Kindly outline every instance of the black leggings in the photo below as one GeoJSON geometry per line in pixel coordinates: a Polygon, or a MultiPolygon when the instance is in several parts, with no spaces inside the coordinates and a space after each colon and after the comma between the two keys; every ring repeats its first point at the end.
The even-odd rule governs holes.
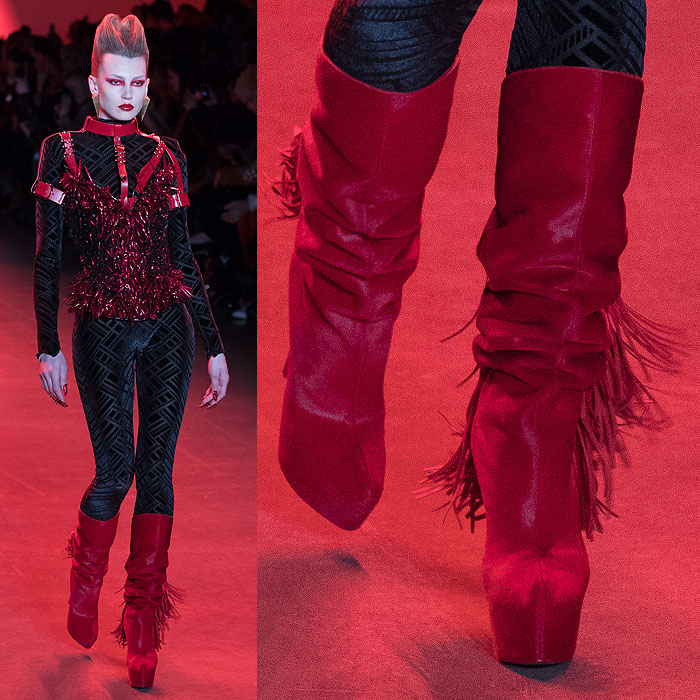
{"type": "MultiPolygon", "coordinates": [[[[348,74],[373,86],[390,91],[407,92],[423,88],[432,83],[449,68],[457,55],[463,35],[483,0],[336,0],[329,19],[324,37],[324,52],[334,63],[348,74]]],[[[646,0],[518,0],[516,18],[511,38],[506,75],[517,70],[547,66],[584,66],[625,72],[642,76],[646,36],[646,0]]]]}
{"type": "Polygon", "coordinates": [[[82,497],[81,508],[86,515],[98,520],[107,520],[115,516],[135,477],[137,490],[135,513],[173,514],[174,500],[172,481],[173,459],[191,377],[194,353],[194,333],[191,319],[184,304],[171,305],[155,319],[131,322],[105,318],[76,318],[73,333],[73,359],[75,375],[91,438],[96,466],[95,478],[82,497]],[[134,369],[138,396],[139,427],[135,455],[133,417],[134,369]]]}

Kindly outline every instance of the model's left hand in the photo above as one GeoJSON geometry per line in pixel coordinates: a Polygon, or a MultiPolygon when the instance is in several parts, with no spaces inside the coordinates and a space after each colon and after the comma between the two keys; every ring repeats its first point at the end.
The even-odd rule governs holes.
{"type": "Polygon", "coordinates": [[[225,397],[229,379],[229,377],[225,355],[221,353],[217,355],[210,357],[208,363],[208,372],[211,380],[211,384],[205,394],[199,407],[205,407],[210,408],[214,406],[225,397]]]}

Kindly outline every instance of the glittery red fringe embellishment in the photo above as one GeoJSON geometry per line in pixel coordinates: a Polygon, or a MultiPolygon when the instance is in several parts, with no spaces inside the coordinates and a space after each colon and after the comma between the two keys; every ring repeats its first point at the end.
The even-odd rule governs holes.
{"type": "Polygon", "coordinates": [[[594,531],[603,532],[600,515],[617,517],[612,508],[612,471],[619,457],[623,465],[629,466],[629,460],[623,437],[623,428],[635,426],[652,430],[660,430],[668,424],[668,417],[652,394],[649,388],[635,372],[629,360],[634,359],[640,367],[645,380],[649,381],[651,369],[667,373],[676,373],[680,366],[680,358],[686,354],[680,341],[681,334],[679,330],[648,320],[619,299],[604,311],[612,341],[606,352],[605,371],[601,379],[586,392],[577,434],[573,463],[574,473],[579,493],[582,527],[589,539],[593,539],[594,531]],[[598,495],[598,475],[603,479],[602,500],[598,495]]]}
{"type": "Polygon", "coordinates": [[[168,252],[167,235],[170,191],[175,172],[171,165],[166,165],[152,176],[146,188],[131,210],[127,210],[110,193],[108,188],[100,188],[86,174],[65,172],[59,182],[66,193],[64,208],[66,220],[70,221],[70,230],[79,252],[83,268],[76,277],[66,301],[70,310],[77,314],[117,318],[127,320],[154,318],[172,303],[181,302],[192,296],[192,291],[186,283],[182,271],[172,265],[168,252]]]}
{"type": "MultiPolygon", "coordinates": [[[[155,610],[154,617],[154,627],[155,649],[160,650],[165,643],[164,638],[165,633],[169,627],[169,620],[178,619],[180,615],[175,603],[181,603],[184,599],[184,595],[182,591],[166,581],[162,585],[162,593],[160,601],[155,610]]],[[[124,617],[127,603],[126,599],[122,605],[122,614],[120,622],[116,628],[110,633],[122,647],[127,646],[127,640],[124,625],[124,617]]]]}
{"type": "Polygon", "coordinates": [[[288,147],[280,151],[281,159],[281,167],[280,178],[272,184],[272,190],[279,197],[281,216],[285,218],[296,218],[301,212],[301,194],[297,177],[297,169],[302,130],[297,124],[294,129],[294,135],[288,147]]]}

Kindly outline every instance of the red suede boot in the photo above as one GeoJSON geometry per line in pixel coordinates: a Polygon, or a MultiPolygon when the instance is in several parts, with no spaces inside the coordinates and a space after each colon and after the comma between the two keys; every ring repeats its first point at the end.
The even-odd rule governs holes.
{"type": "Polygon", "coordinates": [[[288,176],[282,184],[293,200],[290,209],[301,208],[289,281],[290,352],[285,366],[286,386],[280,427],[279,460],[286,479],[299,496],[324,517],[343,529],[354,530],[366,519],[382,493],[385,464],[383,380],[394,322],[400,310],[402,286],[417,265],[422,204],[426,185],[434,172],[445,138],[457,70],[457,62],[434,83],[416,92],[396,93],[374,88],[342,72],[321,51],[316,66],[317,99],[309,118],[286,154],[288,176]]]}
{"type": "Polygon", "coordinates": [[[133,516],[131,532],[131,553],[125,565],[127,579],[124,588],[124,605],[121,623],[112,633],[122,646],[127,646],[127,665],[131,686],[137,688],[148,688],[153,685],[157,661],[156,651],[161,648],[165,631],[168,627],[168,620],[178,617],[174,603],[182,598],[181,594],[166,581],[166,573],[173,520],[172,516],[153,514],[138,514],[133,516]]]}
{"type": "Polygon", "coordinates": [[[95,520],[79,510],[77,526],[70,537],[66,550],[73,559],[70,575],[70,591],[67,627],[70,635],[80,644],[86,648],[90,648],[96,640],[98,633],[98,600],[108,565],[109,552],[115,537],[119,514],[106,521],[95,520]]]}
{"type": "Polygon", "coordinates": [[[488,520],[483,571],[497,658],[505,663],[534,664],[566,662],[574,655],[582,604],[589,578],[589,563],[580,530],[600,530],[599,511],[610,511],[597,497],[597,472],[606,477],[605,497],[610,498],[609,473],[617,453],[623,452],[618,423],[647,424],[649,392],[631,370],[627,355],[634,355],[646,366],[669,368],[673,342],[664,337],[663,328],[642,319],[621,302],[618,259],[627,242],[624,193],[629,182],[644,81],[627,73],[580,67],[544,67],[513,72],[504,79],[501,92],[494,208],[476,251],[489,277],[475,319],[480,332],[472,347],[481,375],[469,408],[463,445],[445,467],[432,471],[429,478],[449,492],[456,510],[466,509],[473,523],[482,500],[488,520]]]}

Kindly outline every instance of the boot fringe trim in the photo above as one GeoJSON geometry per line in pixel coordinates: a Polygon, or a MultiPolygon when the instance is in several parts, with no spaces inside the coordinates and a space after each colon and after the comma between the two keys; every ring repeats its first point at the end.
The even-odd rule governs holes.
{"type": "Polygon", "coordinates": [[[116,628],[110,632],[110,635],[114,637],[117,642],[120,646],[125,647],[127,643],[123,619],[124,621],[124,617],[126,601],[123,601],[121,606],[122,610],[120,621],[116,628]]]}
{"type": "MultiPolygon", "coordinates": [[[[165,644],[164,637],[166,631],[169,627],[169,620],[180,618],[180,613],[175,603],[181,603],[184,599],[184,594],[181,589],[177,588],[166,581],[162,586],[162,594],[160,603],[155,610],[154,623],[155,650],[159,650],[165,644]]],[[[122,612],[121,619],[117,627],[110,633],[122,647],[127,646],[127,640],[124,625],[124,617],[127,601],[122,602],[122,612]]]]}
{"type": "Polygon", "coordinates": [[[280,213],[280,218],[295,218],[299,216],[301,209],[301,194],[297,177],[297,169],[302,130],[297,124],[294,128],[294,135],[288,147],[284,150],[280,149],[280,178],[272,183],[272,190],[277,196],[279,204],[277,208],[280,213]]]}
{"type": "Polygon", "coordinates": [[[445,518],[451,509],[457,518],[458,523],[462,528],[461,515],[470,521],[471,533],[475,531],[475,521],[485,518],[485,513],[478,513],[484,504],[470,447],[471,427],[481,388],[490,370],[481,369],[478,382],[467,408],[466,425],[462,431],[453,429],[453,435],[461,435],[462,439],[459,448],[444,466],[425,468],[426,478],[420,483],[427,483],[427,485],[413,492],[417,499],[443,491],[449,499],[435,510],[446,509],[445,518]]]}
{"type": "Polygon", "coordinates": [[[75,533],[73,531],[68,539],[64,549],[67,555],[67,558],[74,558],[74,537],[75,533]]]}
{"type": "Polygon", "coordinates": [[[180,613],[175,603],[181,603],[184,599],[184,593],[179,589],[166,582],[163,586],[163,594],[160,606],[156,609],[155,620],[155,636],[156,640],[155,645],[156,650],[159,650],[164,643],[164,636],[166,631],[169,627],[169,620],[180,618],[180,613]]]}
{"type": "Polygon", "coordinates": [[[650,369],[673,375],[679,371],[681,358],[687,354],[680,339],[682,334],[681,330],[649,320],[619,299],[603,311],[611,338],[606,354],[605,371],[601,379],[586,391],[577,433],[573,459],[574,472],[579,494],[582,528],[589,540],[593,538],[594,531],[602,532],[601,516],[617,517],[612,508],[612,472],[618,460],[625,466],[629,466],[628,454],[624,441],[624,428],[637,427],[657,431],[667,426],[670,420],[645,382],[651,379],[650,369]],[[630,363],[632,359],[640,366],[641,376],[630,363]],[[602,493],[599,495],[599,477],[602,477],[602,493]]]}
{"type": "MultiPolygon", "coordinates": [[[[679,329],[652,321],[619,300],[603,310],[611,339],[606,355],[605,370],[602,378],[585,392],[573,458],[574,473],[578,490],[581,513],[581,528],[591,540],[595,531],[602,532],[601,516],[617,517],[612,508],[612,471],[618,459],[627,467],[629,462],[624,440],[624,429],[635,426],[649,430],[660,430],[668,425],[669,419],[643,380],[649,381],[651,369],[671,374],[679,372],[681,358],[687,354],[681,341],[683,334],[679,329]],[[632,366],[631,358],[641,367],[642,379],[632,366]],[[598,476],[602,476],[602,500],[598,495],[598,476]]],[[[445,465],[425,469],[427,486],[413,492],[419,498],[443,491],[449,499],[435,510],[445,508],[454,512],[460,525],[462,515],[469,521],[473,533],[476,521],[485,518],[485,513],[477,513],[484,504],[470,447],[471,426],[481,388],[490,370],[481,369],[479,380],[467,408],[466,425],[462,431],[452,431],[462,438],[458,449],[445,465]]]]}

